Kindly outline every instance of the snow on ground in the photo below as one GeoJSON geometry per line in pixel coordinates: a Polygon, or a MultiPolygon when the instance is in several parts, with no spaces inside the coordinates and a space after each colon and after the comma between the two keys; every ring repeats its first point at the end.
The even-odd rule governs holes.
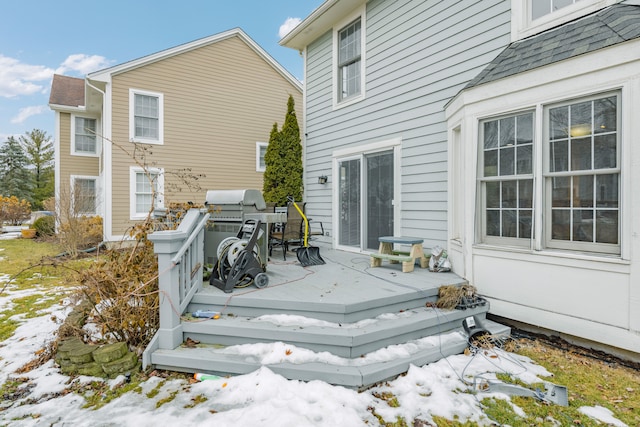
{"type": "MultiPolygon", "coordinates": [[[[72,378],[61,374],[52,360],[28,373],[16,374],[16,370],[35,357],[35,353],[54,337],[60,320],[67,315],[68,308],[56,304],[40,317],[19,320],[21,324],[12,336],[0,344],[0,384],[10,379],[22,381],[18,395],[11,398],[4,396],[0,404],[0,425],[23,426],[151,426],[170,425],[193,426],[200,425],[246,427],[267,426],[289,427],[310,426],[375,426],[380,424],[372,411],[391,423],[397,419],[431,421],[433,416],[474,421],[480,425],[491,425],[478,402],[488,394],[468,392],[474,390],[474,381],[496,379],[495,373],[507,372],[526,383],[539,382],[551,374],[528,358],[498,350],[482,350],[473,355],[456,355],[422,367],[412,366],[404,376],[361,392],[317,381],[305,382],[288,380],[264,367],[250,374],[193,383],[185,380],[165,379],[154,375],[141,385],[141,391],[129,391],[98,409],[82,408],[87,402],[85,398],[69,390],[93,381],[105,381],[112,389],[126,385],[124,376],[109,380],[83,376],[72,378]],[[391,392],[401,404],[394,408],[381,398],[391,392]]],[[[274,354],[281,354],[285,343],[234,346],[225,350],[261,358],[264,364],[281,362],[274,354]]],[[[327,353],[317,353],[286,345],[292,351],[288,361],[335,361],[336,357],[327,353]]],[[[424,345],[419,340],[403,346],[393,346],[365,356],[371,361],[386,359],[411,351],[411,346],[424,345]]],[[[616,426],[625,426],[603,407],[585,407],[580,410],[591,417],[616,426]]],[[[10,306],[11,294],[1,293],[0,307],[10,306]]],[[[290,318],[272,318],[261,320],[285,323],[290,318]]],[[[493,394],[497,398],[508,399],[507,395],[493,394]]]]}

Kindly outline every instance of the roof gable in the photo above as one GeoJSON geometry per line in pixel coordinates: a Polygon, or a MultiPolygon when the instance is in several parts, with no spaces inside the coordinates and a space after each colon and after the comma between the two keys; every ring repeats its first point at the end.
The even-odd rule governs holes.
{"type": "Polygon", "coordinates": [[[510,44],[479,74],[464,87],[469,88],[544,66],[580,55],[598,50],[640,37],[640,6],[617,4],[545,32],[510,44]]]}
{"type": "Polygon", "coordinates": [[[71,107],[79,107],[85,105],[85,90],[84,79],[55,74],[54,73],[49,100],[49,105],[57,105],[71,107]]]}
{"type": "Polygon", "coordinates": [[[234,37],[238,37],[249,46],[264,60],[269,64],[286,79],[302,91],[302,86],[300,82],[256,43],[243,31],[239,27],[225,32],[200,39],[139,58],[105,69],[94,72],[87,75],[87,79],[105,82],[110,81],[112,76],[125,72],[177,55],[234,37]]]}

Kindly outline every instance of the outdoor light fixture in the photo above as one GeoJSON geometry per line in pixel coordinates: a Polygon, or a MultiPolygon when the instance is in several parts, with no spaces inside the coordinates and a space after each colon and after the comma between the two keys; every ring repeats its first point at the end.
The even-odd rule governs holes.
{"type": "Polygon", "coordinates": [[[318,183],[321,184],[326,184],[328,179],[326,175],[323,175],[318,177],[318,183]]]}

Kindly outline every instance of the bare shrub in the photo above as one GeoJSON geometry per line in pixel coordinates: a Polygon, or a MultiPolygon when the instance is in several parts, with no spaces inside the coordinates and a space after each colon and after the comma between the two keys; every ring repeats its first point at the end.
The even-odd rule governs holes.
{"type": "Polygon", "coordinates": [[[18,225],[29,218],[31,213],[31,206],[29,202],[23,199],[21,200],[14,196],[0,196],[0,227],[3,222],[8,222],[12,225],[18,225]]]}

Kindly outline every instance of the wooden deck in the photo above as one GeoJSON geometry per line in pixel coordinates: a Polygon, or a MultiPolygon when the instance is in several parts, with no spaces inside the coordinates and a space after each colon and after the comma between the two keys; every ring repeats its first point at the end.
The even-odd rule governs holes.
{"type": "Polygon", "coordinates": [[[425,269],[417,269],[409,273],[402,273],[402,264],[388,264],[371,269],[369,255],[334,250],[318,242],[314,242],[327,264],[303,268],[292,253],[284,263],[275,249],[267,268],[269,286],[260,289],[252,286],[227,293],[206,283],[193,297],[182,317],[181,329],[184,338],[201,342],[196,348],[156,349],[152,344],[145,354],[146,362],[159,368],[188,372],[205,372],[225,375],[248,373],[264,365],[290,379],[310,380],[317,379],[354,388],[361,388],[405,372],[411,364],[421,365],[464,350],[467,346],[467,338],[462,329],[462,320],[470,315],[482,320],[492,334],[509,334],[508,328],[485,319],[489,304],[465,310],[440,310],[430,306],[436,301],[439,287],[443,285],[459,285],[466,282],[453,273],[432,273],[425,269]],[[258,343],[279,343],[316,352],[328,352],[341,359],[336,363],[316,362],[293,363],[283,361],[264,363],[260,357],[236,353],[233,346],[258,343]],[[390,346],[403,344],[415,341],[415,351],[406,357],[383,361],[374,358],[368,363],[368,355],[390,346]],[[189,314],[198,310],[220,312],[220,319],[193,318],[189,314]],[[430,341],[426,337],[437,337],[430,341]]]}

